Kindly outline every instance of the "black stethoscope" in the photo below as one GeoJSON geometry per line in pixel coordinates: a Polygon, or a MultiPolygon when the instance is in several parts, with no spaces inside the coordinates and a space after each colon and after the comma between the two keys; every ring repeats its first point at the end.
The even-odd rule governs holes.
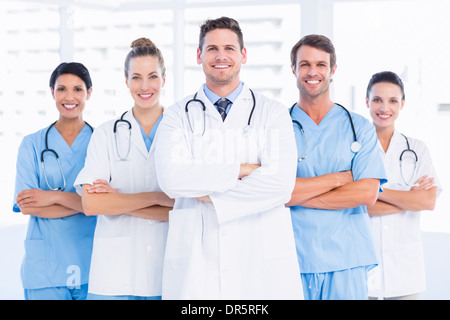
{"type": "MultiPolygon", "coordinates": [[[[203,113],[203,129],[201,135],[202,136],[203,136],[205,132],[206,122],[206,107],[203,101],[199,99],[197,99],[197,93],[195,93],[194,97],[185,103],[185,110],[189,125],[191,132],[194,133],[193,128],[191,124],[188,110],[191,103],[196,102],[200,103],[203,113]]],[[[249,89],[251,93],[253,101],[253,105],[251,111],[249,115],[247,126],[243,129],[244,133],[245,133],[249,130],[252,117],[256,104],[256,100],[253,91],[249,89]]]]}
{"type": "MultiPolygon", "coordinates": [[[[57,121],[56,121],[50,125],[46,132],[45,137],[45,148],[41,153],[41,163],[43,170],[45,180],[48,187],[50,189],[54,191],[64,191],[66,186],[66,182],[65,177],[59,157],[58,153],[53,149],[48,148],[48,136],[50,129],[54,126],[57,121]],[[49,152],[53,154],[56,158],[57,159],[60,171],[63,181],[63,187],[52,188],[49,183],[47,177],[45,166],[44,156],[46,152],[49,152]]],[[[93,133],[93,129],[85,120],[85,123],[91,130],[93,133]]]]}
{"type": "Polygon", "coordinates": [[[120,119],[118,119],[114,122],[113,131],[115,139],[116,148],[117,154],[121,162],[122,161],[126,161],[130,152],[131,146],[131,131],[132,127],[131,122],[123,118],[124,116],[128,111],[126,111],[121,115],[120,119]],[[120,122],[122,122],[126,124],[128,128],[129,133],[128,142],[128,149],[125,157],[124,158],[120,156],[118,145],[117,132],[117,127],[120,122]]]}
{"type": "MultiPolygon", "coordinates": [[[[355,153],[359,152],[361,148],[361,144],[360,143],[357,139],[356,133],[351,115],[349,111],[343,106],[337,103],[334,103],[339,106],[344,110],[345,110],[348,116],[351,126],[354,140],[350,147],[351,151],[355,153]]],[[[298,161],[300,162],[306,159],[307,158],[308,150],[308,146],[307,141],[303,127],[300,122],[296,120],[292,120],[293,124],[296,124],[299,128],[302,134],[303,139],[306,147],[306,151],[304,155],[300,156],[298,156],[298,161]]],[[[291,117],[292,117],[292,113],[294,108],[297,104],[298,103],[294,103],[289,112],[291,117]]]]}
{"type": "Polygon", "coordinates": [[[405,135],[401,134],[405,139],[407,147],[407,149],[404,149],[401,153],[399,158],[400,166],[400,171],[401,177],[406,186],[410,186],[411,179],[414,177],[414,173],[415,173],[418,160],[418,157],[415,151],[411,149],[409,143],[408,139],[405,135]],[[412,154],[415,161],[414,162],[414,168],[411,176],[407,183],[405,179],[404,178],[402,165],[403,157],[405,154],[406,153],[410,153],[412,154]]]}

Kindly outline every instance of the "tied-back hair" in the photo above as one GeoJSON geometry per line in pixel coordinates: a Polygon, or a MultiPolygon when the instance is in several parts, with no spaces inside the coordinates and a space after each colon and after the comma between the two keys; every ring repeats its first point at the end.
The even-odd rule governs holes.
{"type": "Polygon", "coordinates": [[[143,37],[135,40],[131,43],[130,47],[132,48],[125,59],[124,68],[125,77],[128,78],[129,72],[129,67],[131,60],[137,57],[152,56],[158,58],[159,64],[161,71],[162,75],[165,75],[166,70],[165,68],[164,59],[162,54],[158,47],[148,38],[143,37]]]}

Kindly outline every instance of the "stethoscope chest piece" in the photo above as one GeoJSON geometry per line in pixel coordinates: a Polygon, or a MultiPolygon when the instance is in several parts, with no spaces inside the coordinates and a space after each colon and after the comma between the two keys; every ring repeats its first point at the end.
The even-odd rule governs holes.
{"type": "Polygon", "coordinates": [[[252,132],[251,127],[250,125],[246,125],[242,130],[242,134],[243,138],[249,138],[252,132]]]}
{"type": "Polygon", "coordinates": [[[358,141],[354,141],[351,145],[351,151],[354,153],[358,153],[360,151],[361,147],[361,145],[358,141]]]}

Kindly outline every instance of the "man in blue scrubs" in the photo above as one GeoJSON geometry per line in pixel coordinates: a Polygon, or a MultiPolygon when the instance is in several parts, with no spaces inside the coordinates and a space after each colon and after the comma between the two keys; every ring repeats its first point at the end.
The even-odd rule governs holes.
{"type": "Polygon", "coordinates": [[[320,35],[310,35],[304,37],[292,48],[291,55],[292,70],[296,78],[299,91],[299,101],[290,109],[293,122],[299,159],[297,169],[296,185],[290,201],[287,205],[291,207],[292,219],[305,299],[317,300],[334,299],[367,299],[367,272],[377,264],[377,259],[371,233],[366,206],[375,202],[381,185],[386,182],[386,176],[378,145],[376,133],[370,122],[360,115],[350,112],[331,101],[329,87],[336,69],[336,57],[334,47],[329,39],[320,35]],[[351,148],[355,139],[352,128],[352,122],[360,148],[351,148]]]}

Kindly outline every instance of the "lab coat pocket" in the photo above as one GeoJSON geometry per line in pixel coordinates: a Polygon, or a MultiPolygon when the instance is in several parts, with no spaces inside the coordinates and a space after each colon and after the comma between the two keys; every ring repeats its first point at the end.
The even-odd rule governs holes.
{"type": "Polygon", "coordinates": [[[133,249],[131,238],[127,237],[96,237],[94,240],[94,250],[92,258],[90,281],[94,287],[101,287],[107,285],[108,283],[112,290],[117,290],[130,287],[131,279],[133,275],[132,265],[133,261],[133,249]]]}
{"type": "Polygon", "coordinates": [[[290,208],[279,208],[263,213],[265,216],[262,222],[263,248],[264,257],[268,259],[289,257],[295,250],[295,242],[294,238],[290,212],[290,208]]]}
{"type": "MultiPolygon", "coordinates": [[[[110,183],[111,187],[121,192],[125,192],[125,190],[130,190],[130,186],[132,186],[135,178],[136,180],[136,176],[133,172],[133,163],[130,161],[114,161],[112,166],[111,171],[110,183]]],[[[140,170],[141,167],[134,164],[135,169],[137,166],[140,170]]],[[[137,176],[141,176],[143,174],[140,172],[137,176]]]]}
{"type": "Polygon", "coordinates": [[[180,259],[189,257],[194,249],[196,244],[200,245],[201,243],[202,232],[203,226],[201,217],[201,213],[194,209],[178,209],[176,210],[172,210],[169,214],[169,227],[165,257],[167,259],[180,259]]]}

